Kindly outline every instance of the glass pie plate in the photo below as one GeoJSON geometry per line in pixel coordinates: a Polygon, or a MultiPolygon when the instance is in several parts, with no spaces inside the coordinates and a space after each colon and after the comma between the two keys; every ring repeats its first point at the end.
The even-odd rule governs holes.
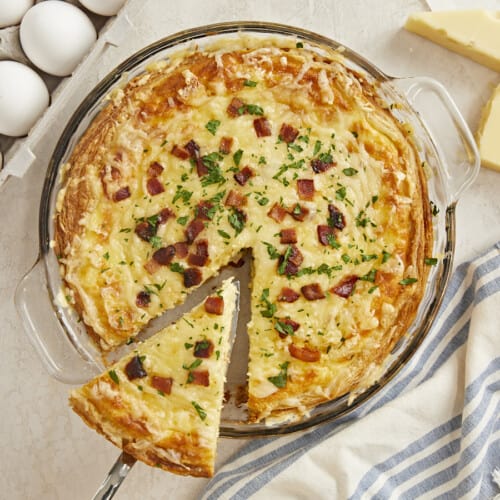
{"type": "Polygon", "coordinates": [[[244,36],[282,38],[299,42],[321,54],[341,49],[349,66],[366,75],[369,80],[377,81],[380,95],[389,103],[399,103],[392,112],[398,119],[412,127],[419,154],[427,172],[429,196],[433,204],[434,247],[433,256],[438,257],[438,263],[431,269],[425,293],[414,322],[390,355],[385,371],[378,382],[360,394],[349,394],[314,408],[300,420],[271,424],[246,422],[245,405],[239,396],[243,393],[246,379],[248,341],[245,329],[250,313],[242,306],[249,303],[248,281],[249,265],[238,268],[228,268],[190,295],[184,305],[154,320],[140,336],[146,337],[177,318],[203,299],[210,289],[227,276],[235,275],[241,283],[241,308],[226,388],[231,396],[223,411],[220,434],[226,437],[247,437],[284,434],[338,419],[364,404],[392,380],[395,375],[409,360],[428,333],[441,303],[452,267],[455,238],[455,205],[461,194],[475,179],[479,168],[479,157],[473,138],[465,122],[446,90],[437,81],[424,77],[396,78],[388,76],[361,56],[337,42],[317,34],[290,26],[259,22],[232,22],[211,25],[180,32],[150,45],[127,59],[98,84],[82,102],[68,123],[60,138],[49,163],[40,203],[39,224],[39,256],[36,263],[19,284],[16,293],[16,304],[28,336],[50,374],[60,381],[71,384],[84,383],[104,368],[101,356],[74,312],[63,304],[59,266],[51,245],[54,231],[53,222],[56,196],[60,186],[60,170],[80,137],[105,104],[105,98],[110,91],[144,71],[150,62],[162,60],[177,51],[210,45],[214,42],[244,36]]]}

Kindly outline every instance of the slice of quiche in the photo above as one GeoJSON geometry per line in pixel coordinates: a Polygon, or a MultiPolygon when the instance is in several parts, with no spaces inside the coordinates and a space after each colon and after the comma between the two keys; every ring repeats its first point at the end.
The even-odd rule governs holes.
{"type": "Polygon", "coordinates": [[[70,396],[71,407],[91,427],[138,460],[177,474],[208,477],[213,475],[226,371],[229,359],[231,330],[238,296],[237,287],[231,280],[227,280],[219,291],[185,315],[176,323],[169,326],[136,347],[133,351],[81,388],[73,390],[70,396]]]}

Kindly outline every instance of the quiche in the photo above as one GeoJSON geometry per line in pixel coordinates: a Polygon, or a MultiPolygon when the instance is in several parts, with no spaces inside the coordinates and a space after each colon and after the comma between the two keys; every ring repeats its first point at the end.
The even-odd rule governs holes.
{"type": "Polygon", "coordinates": [[[250,248],[252,261],[248,375],[248,402],[249,422],[300,417],[322,402],[362,390],[376,382],[392,350],[411,325],[425,290],[433,244],[431,213],[424,168],[407,124],[400,122],[393,112],[399,106],[382,98],[376,80],[352,67],[340,52],[285,39],[242,36],[227,42],[187,49],[153,65],[109,95],[106,104],[77,143],[64,169],[55,220],[55,246],[70,301],[103,352],[113,350],[138,334],[149,321],[185,300],[186,295],[250,248]]]}
{"type": "Polygon", "coordinates": [[[237,289],[232,281],[226,281],[219,292],[186,314],[177,322],[157,333],[142,343],[135,345],[134,350],[104,372],[80,388],[73,390],[70,397],[70,404],[89,426],[103,435],[114,444],[142,462],[179,474],[206,477],[213,475],[226,369],[229,359],[233,315],[237,302],[237,289]]]}

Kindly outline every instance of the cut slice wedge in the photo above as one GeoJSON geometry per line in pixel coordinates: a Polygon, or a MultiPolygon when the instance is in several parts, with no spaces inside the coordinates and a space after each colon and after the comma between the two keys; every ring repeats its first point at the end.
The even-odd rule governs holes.
{"type": "Polygon", "coordinates": [[[209,477],[213,475],[226,372],[238,307],[238,289],[234,282],[228,280],[223,283],[222,288],[173,324],[136,346],[134,350],[81,388],[73,390],[70,396],[70,406],[91,427],[138,460],[177,474],[209,477]]]}

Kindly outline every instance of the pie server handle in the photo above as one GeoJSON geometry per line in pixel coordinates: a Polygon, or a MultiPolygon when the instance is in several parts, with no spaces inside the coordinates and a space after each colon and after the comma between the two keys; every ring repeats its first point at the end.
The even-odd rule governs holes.
{"type": "Polygon", "coordinates": [[[124,452],[118,457],[107,476],[97,491],[92,500],[109,500],[113,497],[135,462],[135,458],[124,452]]]}

